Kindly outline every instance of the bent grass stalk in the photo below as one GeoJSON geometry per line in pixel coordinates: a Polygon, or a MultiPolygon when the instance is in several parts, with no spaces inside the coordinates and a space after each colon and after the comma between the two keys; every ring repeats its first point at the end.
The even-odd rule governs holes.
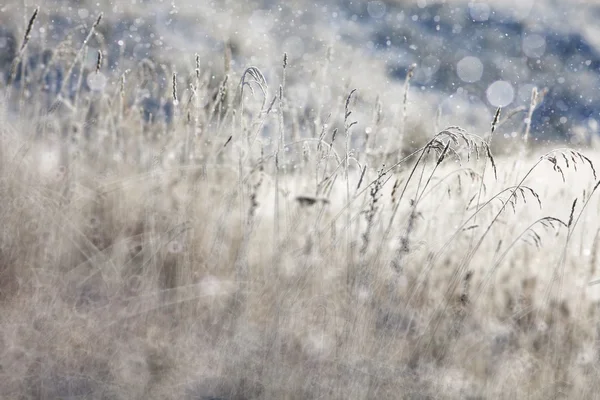
{"type": "MultiPolygon", "coordinates": [[[[543,217],[537,220],[532,223],[518,235],[515,238],[510,244],[508,244],[502,253],[497,259],[489,270],[484,278],[478,287],[476,296],[473,302],[477,302],[478,298],[483,294],[483,292],[502,263],[506,257],[518,242],[522,240],[524,236],[533,231],[533,228],[538,225],[542,225],[549,224],[553,227],[552,223],[557,223],[561,227],[569,228],[569,225],[558,218],[546,216],[548,217],[543,217]]],[[[536,245],[540,245],[537,242],[536,238],[536,245]]]]}
{"type": "MultiPolygon", "coordinates": [[[[455,270],[443,298],[448,298],[449,294],[453,292],[456,288],[464,271],[469,267],[470,263],[486,237],[509,203],[508,201],[502,203],[500,210],[495,215],[491,222],[487,226],[484,232],[480,237],[475,246],[466,254],[464,259],[455,270]]],[[[509,199],[516,198],[517,190],[523,187],[525,181],[542,162],[549,161],[554,164],[554,169],[562,175],[562,170],[556,165],[555,153],[572,152],[572,149],[555,149],[542,156],[527,172],[517,185],[512,190],[509,199]]],[[[435,323],[432,319],[427,325],[428,327],[433,323],[432,333],[434,334],[439,327],[441,322],[441,317],[437,317],[435,323]]],[[[438,315],[443,315],[446,311],[450,303],[447,300],[439,309],[438,315]]],[[[592,163],[591,168],[596,174],[592,163]]],[[[438,257],[433,256],[432,261],[438,257]]],[[[431,340],[427,346],[431,346],[431,340]]],[[[429,265],[434,264],[430,261],[429,265]]],[[[475,213],[482,209],[480,208],[475,213]]],[[[419,348],[419,345],[414,348],[419,348]]],[[[595,190],[598,186],[596,184],[595,190]]],[[[419,342],[422,341],[420,337],[419,342]]]]}

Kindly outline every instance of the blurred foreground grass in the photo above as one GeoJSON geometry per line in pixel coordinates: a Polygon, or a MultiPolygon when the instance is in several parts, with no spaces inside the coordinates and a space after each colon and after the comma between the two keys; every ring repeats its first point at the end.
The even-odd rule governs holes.
{"type": "Polygon", "coordinates": [[[297,65],[286,55],[270,63],[268,79],[261,68],[233,65],[230,45],[211,55],[215,71],[196,56],[176,67],[147,58],[122,71],[120,60],[109,69],[105,58],[115,44],[105,43],[92,64],[87,55],[103,20],[88,25],[82,35],[88,42],[67,42],[55,48],[34,49],[35,43],[22,38],[6,71],[2,89],[0,161],[1,224],[0,251],[0,393],[3,398],[343,399],[452,398],[591,398],[598,389],[598,311],[597,260],[600,237],[595,150],[531,148],[524,132],[511,142],[499,143],[507,111],[497,110],[490,130],[477,135],[457,126],[416,134],[404,113],[410,109],[410,71],[395,98],[398,113],[382,112],[390,98],[373,96],[373,88],[350,86],[352,70],[330,70],[334,53],[323,54],[319,73],[296,79],[297,65]],[[499,145],[512,149],[511,156],[493,156],[499,145]]]}

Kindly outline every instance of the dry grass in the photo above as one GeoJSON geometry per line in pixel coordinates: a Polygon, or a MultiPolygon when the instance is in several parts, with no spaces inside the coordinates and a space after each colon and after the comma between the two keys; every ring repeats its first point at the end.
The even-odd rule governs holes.
{"type": "MultiPolygon", "coordinates": [[[[81,44],[50,55],[46,65],[25,64],[30,36],[26,33],[11,82],[3,82],[0,133],[0,191],[2,198],[0,252],[0,398],[205,399],[590,398],[598,389],[598,287],[588,284],[596,279],[600,227],[594,151],[584,154],[574,149],[529,150],[538,156],[494,158],[493,134],[502,129],[500,109],[495,115],[490,132],[479,136],[457,126],[444,129],[412,149],[399,141],[410,128],[403,113],[397,116],[381,112],[386,99],[348,90],[327,95],[333,100],[308,117],[303,107],[295,107],[294,91],[310,82],[294,80],[292,60],[277,61],[278,78],[267,79],[260,68],[231,66],[231,49],[224,48],[225,72],[218,79],[196,59],[186,68],[157,64],[148,58],[126,71],[107,72],[101,51],[90,66],[81,60],[96,28],[103,29],[99,16],[81,44]],[[354,122],[364,117],[374,122],[368,132],[354,122]],[[400,126],[394,136],[381,134],[381,126],[400,126]],[[54,81],[63,72],[71,80],[54,81]]],[[[407,111],[409,82],[406,78],[402,110],[407,111]]]]}

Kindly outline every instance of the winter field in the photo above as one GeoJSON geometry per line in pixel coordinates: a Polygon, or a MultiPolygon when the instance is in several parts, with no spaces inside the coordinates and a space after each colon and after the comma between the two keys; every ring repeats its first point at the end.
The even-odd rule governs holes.
{"type": "Polygon", "coordinates": [[[600,156],[596,138],[600,114],[600,44],[594,23],[600,12],[595,2],[414,0],[362,1],[134,1],[129,2],[43,1],[7,1],[0,10],[0,399],[521,399],[594,399],[600,389],[600,193],[600,156]]]}

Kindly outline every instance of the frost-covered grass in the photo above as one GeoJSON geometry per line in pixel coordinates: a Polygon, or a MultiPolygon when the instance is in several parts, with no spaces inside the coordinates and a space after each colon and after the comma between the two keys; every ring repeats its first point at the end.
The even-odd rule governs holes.
{"type": "MultiPolygon", "coordinates": [[[[46,49],[34,34],[17,58],[2,70],[0,121],[0,197],[0,398],[212,399],[555,398],[592,398],[598,389],[598,326],[600,227],[596,169],[600,158],[596,149],[533,146],[524,127],[514,139],[506,130],[512,109],[485,114],[487,128],[447,126],[434,118],[416,124],[410,71],[404,82],[388,83],[379,70],[358,76],[344,45],[313,49],[305,58],[257,50],[251,63],[242,65],[233,44],[217,50],[206,47],[168,64],[155,55],[140,59],[119,56],[119,46],[98,36],[115,17],[108,10],[95,29],[96,14],[78,35],[103,51],[101,57],[76,40],[46,49]]],[[[48,11],[42,9],[32,28],[43,26],[48,11]]],[[[535,113],[541,98],[536,97],[524,114],[535,113]]]]}

